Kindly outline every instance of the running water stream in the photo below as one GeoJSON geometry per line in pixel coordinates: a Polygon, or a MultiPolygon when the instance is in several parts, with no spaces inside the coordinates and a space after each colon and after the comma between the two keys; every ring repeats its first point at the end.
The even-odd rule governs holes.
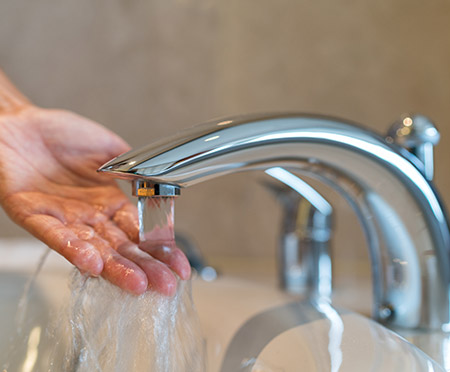
{"type": "Polygon", "coordinates": [[[140,242],[148,241],[152,241],[156,243],[161,242],[172,244],[174,244],[175,239],[174,234],[174,198],[170,197],[157,197],[153,198],[145,197],[138,197],[139,234],[140,242]]]}
{"type": "MultiPolygon", "coordinates": [[[[202,372],[206,370],[205,364],[204,343],[191,293],[191,282],[178,280],[178,288],[174,297],[168,297],[149,290],[141,296],[135,296],[125,292],[101,278],[91,278],[80,274],[78,270],[74,269],[69,283],[70,297],[56,314],[54,323],[47,327],[46,334],[51,340],[52,350],[39,351],[39,356],[49,358],[45,372],[91,372],[95,371],[110,372],[134,371],[139,372],[202,372]]],[[[173,216],[173,199],[167,198],[155,199],[140,198],[138,204],[140,223],[140,240],[174,241],[173,216]]],[[[29,371],[44,371],[37,366],[43,363],[36,363],[36,367],[29,371]]],[[[10,372],[18,370],[12,367],[4,370],[10,372]]],[[[26,309],[26,301],[22,301],[21,308],[26,309]]],[[[26,343],[31,335],[23,335],[26,343]]],[[[23,317],[33,315],[27,312],[23,317]]]]}
{"type": "Polygon", "coordinates": [[[71,283],[71,301],[55,329],[55,338],[59,347],[56,347],[52,356],[49,371],[54,372],[66,371],[89,372],[96,371],[113,372],[132,371],[153,372],[204,371],[203,344],[195,311],[193,307],[189,282],[180,282],[176,295],[170,298],[150,291],[138,297],[128,294],[104,280],[94,280],[85,277],[75,271],[71,283]],[[60,357],[60,348],[65,349],[64,358],[60,357]]]}

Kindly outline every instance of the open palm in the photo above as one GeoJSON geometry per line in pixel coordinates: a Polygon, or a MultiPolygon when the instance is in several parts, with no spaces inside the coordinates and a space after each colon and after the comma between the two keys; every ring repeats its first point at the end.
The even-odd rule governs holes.
{"type": "Polygon", "coordinates": [[[128,150],[128,145],[117,136],[100,125],[69,112],[36,108],[31,106],[13,113],[0,114],[0,203],[13,220],[67,259],[81,270],[95,276],[101,275],[111,282],[128,291],[139,294],[150,288],[169,295],[174,293],[176,285],[175,271],[183,280],[190,276],[190,267],[183,253],[172,245],[168,247],[138,247],[138,225],[135,207],[121,191],[114,181],[96,172],[97,168],[113,157],[128,150]]]}

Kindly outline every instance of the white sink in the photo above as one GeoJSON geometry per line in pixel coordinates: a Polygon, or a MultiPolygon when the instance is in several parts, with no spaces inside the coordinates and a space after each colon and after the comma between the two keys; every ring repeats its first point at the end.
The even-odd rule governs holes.
{"type": "MultiPolygon", "coordinates": [[[[334,371],[445,371],[418,349],[392,332],[363,316],[347,311],[337,311],[325,303],[314,306],[306,302],[299,302],[275,289],[257,282],[223,276],[213,282],[205,282],[199,279],[193,279],[193,294],[206,344],[208,372],[227,372],[250,371],[257,372],[334,371]]],[[[0,323],[0,350],[1,364],[8,357],[10,338],[16,332],[14,322],[18,302],[25,283],[35,267],[43,247],[33,242],[27,241],[13,248],[0,244],[0,254],[5,258],[0,264],[0,310],[2,315],[0,323]]],[[[50,320],[51,309],[57,308],[67,293],[67,277],[71,266],[58,256],[52,253],[33,287],[29,307],[35,315],[28,325],[30,330],[37,324],[44,328],[50,320]]],[[[34,368],[19,371],[46,371],[46,361],[53,345],[39,345],[34,368]]],[[[28,345],[19,346],[24,348],[22,358],[28,345]]],[[[10,367],[7,372],[16,371],[10,367]]]]}

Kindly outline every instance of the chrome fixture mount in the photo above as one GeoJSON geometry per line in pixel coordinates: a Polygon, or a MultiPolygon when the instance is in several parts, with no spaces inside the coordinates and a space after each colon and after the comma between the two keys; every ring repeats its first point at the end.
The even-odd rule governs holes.
{"type": "MultiPolygon", "coordinates": [[[[338,119],[313,115],[293,114],[267,114],[269,115],[246,116],[211,122],[191,129],[146,147],[126,153],[110,161],[98,170],[120,178],[149,181],[152,185],[167,185],[177,188],[187,187],[221,175],[248,170],[265,170],[276,167],[313,177],[333,187],[344,196],[356,213],[366,237],[372,269],[374,300],[373,316],[389,325],[409,328],[448,329],[450,322],[449,290],[450,286],[450,234],[445,211],[435,190],[429,180],[430,173],[427,169],[427,155],[413,154],[396,144],[399,140],[391,136],[387,139],[363,127],[338,119]]],[[[434,138],[431,131],[424,130],[434,138]]]]}
{"type": "Polygon", "coordinates": [[[440,138],[440,134],[432,122],[426,116],[415,114],[413,115],[405,114],[390,127],[386,140],[391,143],[395,143],[405,148],[417,158],[423,165],[425,175],[428,180],[432,180],[434,171],[434,162],[433,147],[438,144],[440,138]]]}
{"type": "Polygon", "coordinates": [[[139,197],[176,197],[180,195],[180,189],[178,186],[162,184],[156,184],[150,181],[141,179],[137,179],[132,181],[132,195],[139,197]]]}

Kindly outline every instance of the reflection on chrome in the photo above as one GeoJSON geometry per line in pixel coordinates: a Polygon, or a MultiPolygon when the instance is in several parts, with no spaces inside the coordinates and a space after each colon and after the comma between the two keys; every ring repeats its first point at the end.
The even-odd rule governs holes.
{"type": "Polygon", "coordinates": [[[304,181],[290,172],[280,167],[274,167],[266,170],[265,173],[277,179],[290,187],[296,191],[305,198],[321,213],[325,215],[328,215],[332,213],[332,208],[331,206],[322,195],[321,195],[312,187],[304,181]]]}
{"type": "Polygon", "coordinates": [[[343,354],[341,348],[342,339],[344,331],[344,324],[341,317],[337,311],[326,301],[318,299],[314,304],[319,312],[323,314],[330,323],[329,338],[329,342],[328,349],[330,357],[331,365],[330,372],[338,372],[342,363],[343,359],[343,354]]]}
{"type": "Polygon", "coordinates": [[[448,336],[444,338],[442,344],[442,351],[441,355],[443,355],[443,366],[448,372],[450,369],[450,339],[448,336]]]}
{"type": "Polygon", "coordinates": [[[22,367],[21,372],[31,372],[34,368],[37,360],[38,354],[38,347],[40,342],[41,334],[41,327],[37,326],[32,329],[29,336],[27,347],[26,356],[22,367]]]}
{"type": "Polygon", "coordinates": [[[433,365],[431,361],[429,359],[427,362],[428,372],[435,372],[434,366],[433,365]]]}

